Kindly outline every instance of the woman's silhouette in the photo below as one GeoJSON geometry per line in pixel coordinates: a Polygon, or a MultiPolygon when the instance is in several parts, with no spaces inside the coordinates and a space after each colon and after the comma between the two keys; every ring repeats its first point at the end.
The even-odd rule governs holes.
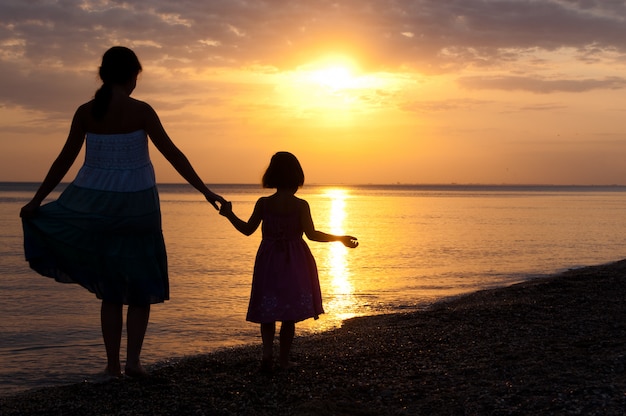
{"type": "Polygon", "coordinates": [[[67,141],[32,200],[22,208],[20,215],[23,219],[25,254],[32,268],[39,273],[65,283],[78,283],[101,298],[101,327],[107,355],[106,375],[117,377],[121,375],[120,350],[123,322],[123,305],[127,304],[127,355],[125,373],[130,376],[144,376],[145,372],[140,361],[140,354],[149,318],[150,305],[170,299],[166,253],[161,228],[161,213],[153,168],[148,153],[148,137],[179,173],[217,209],[223,198],[209,190],[196,173],[186,157],[173,143],[163,127],[157,114],[149,104],[130,97],[142,68],[136,54],[128,48],[117,46],[109,49],[103,56],[99,72],[102,83],[94,98],[77,109],[73,118],[67,141]],[[85,161],[73,182],[69,184],[56,201],[40,206],[42,202],[60,182],[74,162],[85,141],[86,145],[85,161]]]}

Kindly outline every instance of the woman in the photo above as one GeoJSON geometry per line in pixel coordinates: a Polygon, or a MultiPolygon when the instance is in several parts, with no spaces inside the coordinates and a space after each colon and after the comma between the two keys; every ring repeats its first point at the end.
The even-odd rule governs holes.
{"type": "Polygon", "coordinates": [[[153,167],[148,154],[148,137],[185,180],[197,189],[217,209],[225,200],[207,188],[183,153],[173,143],[164,129],[157,114],[149,104],[130,97],[142,68],[136,54],[128,48],[117,46],[108,50],[103,56],[99,74],[103,83],[92,100],[80,106],[75,112],[67,141],[32,200],[22,208],[20,215],[23,219],[25,254],[32,268],[39,273],[65,283],[78,283],[101,298],[101,327],[107,355],[106,375],[114,377],[121,377],[120,348],[123,320],[123,305],[127,304],[127,357],[124,373],[129,376],[142,376],[146,374],[140,362],[140,353],[148,322],[151,304],[169,300],[169,288],[166,253],[161,228],[161,217],[153,167]],[[85,161],[73,182],[65,189],[56,201],[40,206],[42,202],[61,181],[72,165],[86,140],[85,161]]]}

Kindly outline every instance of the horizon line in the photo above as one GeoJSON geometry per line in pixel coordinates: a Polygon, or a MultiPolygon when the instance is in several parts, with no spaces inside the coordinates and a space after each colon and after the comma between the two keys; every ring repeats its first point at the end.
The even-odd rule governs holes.
{"type": "MultiPolygon", "coordinates": [[[[472,182],[464,183],[460,182],[438,183],[413,183],[405,182],[383,183],[338,183],[305,183],[305,186],[387,186],[427,187],[520,187],[625,187],[626,184],[582,184],[570,183],[566,184],[550,183],[484,183],[472,182]]],[[[242,182],[206,182],[206,186],[257,186],[262,187],[261,183],[251,182],[246,183],[242,182]]],[[[0,184],[23,184],[34,185],[41,184],[43,181],[4,181],[0,180],[0,184]]],[[[157,182],[156,185],[186,185],[193,186],[183,180],[182,182],[157,182]]],[[[67,185],[72,181],[60,182],[59,185],[67,185]]]]}

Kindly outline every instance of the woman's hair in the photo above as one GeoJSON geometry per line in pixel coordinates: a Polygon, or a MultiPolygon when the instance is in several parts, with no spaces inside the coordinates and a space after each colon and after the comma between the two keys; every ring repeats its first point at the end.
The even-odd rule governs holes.
{"type": "Polygon", "coordinates": [[[136,78],[141,71],[142,67],[136,55],[131,49],[121,46],[114,46],[105,52],[102,58],[102,63],[99,69],[99,75],[103,83],[102,87],[96,92],[92,111],[95,118],[100,119],[106,114],[112,95],[112,87],[115,85],[121,85],[136,78]]]}
{"type": "Polygon", "coordinates": [[[283,188],[292,189],[296,190],[304,184],[304,172],[298,160],[293,154],[284,151],[275,153],[272,157],[269,165],[262,179],[262,184],[264,188],[274,188],[278,189],[283,188]]]}

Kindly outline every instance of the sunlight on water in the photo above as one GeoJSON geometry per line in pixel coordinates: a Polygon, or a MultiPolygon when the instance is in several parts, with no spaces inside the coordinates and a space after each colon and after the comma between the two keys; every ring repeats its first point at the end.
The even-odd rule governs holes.
{"type": "MultiPolygon", "coordinates": [[[[348,270],[346,254],[348,249],[340,243],[333,242],[329,244],[326,257],[324,259],[329,271],[331,286],[329,292],[333,294],[333,297],[327,301],[328,308],[341,320],[347,319],[355,316],[354,307],[356,300],[354,296],[354,289],[352,280],[348,270]]],[[[346,217],[346,199],[348,196],[348,191],[334,188],[326,190],[326,195],[330,198],[329,225],[329,232],[338,235],[344,235],[344,221],[346,217]]]]}
{"type": "Polygon", "coordinates": [[[346,199],[349,191],[333,188],[326,191],[326,195],[330,198],[331,202],[330,213],[329,217],[330,232],[334,234],[341,235],[345,233],[343,226],[344,219],[346,218],[346,214],[345,210],[346,206],[346,199]]]}

